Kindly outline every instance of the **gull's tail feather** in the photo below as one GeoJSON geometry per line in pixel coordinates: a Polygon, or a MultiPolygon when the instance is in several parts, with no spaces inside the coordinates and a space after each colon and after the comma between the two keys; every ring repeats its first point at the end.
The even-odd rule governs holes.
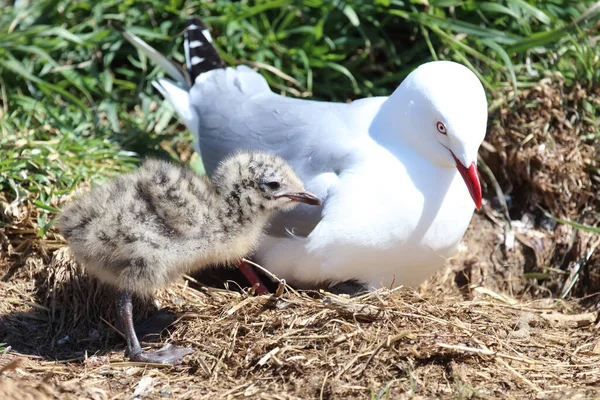
{"type": "Polygon", "coordinates": [[[175,110],[181,119],[191,132],[199,139],[199,133],[198,129],[200,125],[197,113],[194,111],[193,107],[190,103],[188,89],[183,88],[169,80],[164,78],[160,78],[156,81],[152,82],[153,85],[172,106],[175,110]]]}
{"type": "Polygon", "coordinates": [[[188,80],[181,68],[167,58],[155,49],[134,34],[126,30],[116,23],[111,23],[121,34],[125,39],[159,66],[173,79],[178,83],[182,85],[188,90],[190,86],[188,80]]]}
{"type": "Polygon", "coordinates": [[[225,63],[218,53],[212,43],[212,38],[207,28],[199,17],[192,17],[188,19],[185,35],[184,47],[188,71],[190,75],[192,84],[200,74],[215,69],[227,67],[225,63]]]}

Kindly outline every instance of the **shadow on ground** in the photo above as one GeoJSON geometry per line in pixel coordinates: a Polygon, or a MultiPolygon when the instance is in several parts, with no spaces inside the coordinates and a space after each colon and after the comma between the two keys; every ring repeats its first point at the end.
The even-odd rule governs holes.
{"type": "MultiPolygon", "coordinates": [[[[55,252],[52,258],[36,254],[35,248],[27,255],[22,254],[19,258],[26,260],[23,264],[14,256],[11,269],[3,272],[0,284],[5,286],[0,318],[0,342],[11,346],[13,352],[41,357],[48,360],[78,359],[84,357],[85,352],[99,356],[124,349],[124,343],[119,332],[120,326],[116,319],[114,304],[118,294],[116,290],[86,275],[64,248],[55,252]],[[22,293],[31,292],[28,301],[23,301],[22,293]],[[10,297],[11,291],[16,296],[10,297]]],[[[161,342],[168,331],[161,336],[161,331],[176,320],[178,316],[168,310],[159,308],[156,300],[152,298],[134,298],[134,311],[137,333],[142,341],[148,343],[161,342]]],[[[236,268],[210,268],[193,277],[203,284],[188,282],[196,290],[202,290],[203,285],[239,291],[248,286],[244,277],[236,268]]],[[[261,276],[272,291],[277,287],[266,276],[261,276]]]]}

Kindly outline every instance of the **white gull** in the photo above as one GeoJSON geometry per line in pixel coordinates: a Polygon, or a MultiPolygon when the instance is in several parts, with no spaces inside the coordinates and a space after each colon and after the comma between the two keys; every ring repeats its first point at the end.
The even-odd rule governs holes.
{"type": "Polygon", "coordinates": [[[188,26],[194,37],[186,41],[186,54],[193,84],[186,83],[185,76],[163,56],[140,39],[128,32],[123,33],[126,38],[166,70],[176,82],[161,78],[155,85],[170,102],[195,137],[207,172],[211,175],[220,161],[232,152],[240,149],[270,151],[285,158],[305,183],[306,188],[324,200],[322,207],[301,206],[274,219],[254,257],[258,262],[281,278],[300,286],[310,287],[327,282],[331,285],[353,279],[374,289],[391,283],[413,286],[419,285],[443,265],[446,259],[454,255],[471,219],[475,207],[480,208],[482,198],[477,166],[477,151],[485,136],[487,121],[487,100],[481,83],[474,73],[461,64],[445,61],[428,62],[415,69],[389,97],[364,98],[348,104],[295,99],[273,93],[262,76],[248,67],[226,68],[211,43],[210,37],[198,33],[207,30],[198,19],[191,19],[188,26]]]}

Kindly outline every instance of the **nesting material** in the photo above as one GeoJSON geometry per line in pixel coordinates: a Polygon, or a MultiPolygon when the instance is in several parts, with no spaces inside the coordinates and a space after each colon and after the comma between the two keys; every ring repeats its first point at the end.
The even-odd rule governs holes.
{"type": "Polygon", "coordinates": [[[534,210],[538,204],[560,217],[576,218],[591,205],[596,204],[600,189],[596,168],[596,157],[598,146],[593,144],[599,130],[594,116],[586,107],[586,103],[595,101],[595,95],[580,87],[566,88],[560,75],[542,79],[534,88],[521,91],[513,100],[503,104],[497,112],[497,121],[490,127],[486,140],[492,145],[482,152],[483,157],[492,168],[496,176],[503,184],[505,191],[513,196],[522,208],[534,210]]]}
{"type": "MultiPolygon", "coordinates": [[[[384,290],[353,300],[327,295],[296,293],[289,286],[278,300],[197,286],[185,280],[155,293],[162,306],[176,310],[183,318],[162,338],[191,345],[198,350],[176,366],[142,365],[125,360],[121,337],[110,327],[115,324],[109,308],[114,292],[82,272],[64,247],[64,241],[51,230],[44,239],[36,236],[40,209],[26,201],[4,213],[4,225],[0,230],[0,343],[8,343],[11,349],[0,355],[0,367],[22,358],[19,369],[0,372],[0,393],[7,398],[24,398],[31,387],[53,398],[80,399],[145,398],[222,399],[233,398],[292,399],[304,398],[387,399],[470,398],[499,399],[591,399],[600,396],[600,327],[594,310],[583,306],[597,302],[598,296],[587,297],[586,301],[554,299],[540,283],[522,278],[523,271],[508,267],[524,263],[523,246],[517,246],[501,258],[504,228],[491,223],[485,215],[477,214],[466,237],[458,269],[469,264],[470,278],[460,291],[454,288],[459,281],[453,273],[429,284],[419,293],[404,288],[392,292],[384,290]]],[[[500,181],[504,172],[513,181],[522,164],[496,167],[490,158],[485,158],[500,181]]],[[[517,137],[505,137],[507,147],[519,147],[517,137]]],[[[11,193],[0,193],[0,202],[12,203],[11,193]]],[[[582,120],[573,128],[590,130],[593,126],[582,120]]],[[[512,121],[508,105],[504,121],[512,121]]],[[[547,282],[555,282],[560,275],[551,275],[547,282]]],[[[537,119],[537,114],[530,109],[528,118],[537,119]]],[[[588,92],[588,102],[599,101],[588,92]]],[[[513,195],[525,186],[514,186],[513,195]]],[[[566,100],[575,95],[565,90],[566,100]]],[[[548,237],[555,244],[558,235],[548,237]]],[[[489,135],[500,135],[493,128],[489,135]]],[[[564,169],[579,168],[569,164],[564,169]]]]}
{"type": "MultiPolygon", "coordinates": [[[[387,398],[394,399],[471,397],[476,398],[536,399],[595,398],[600,381],[600,342],[593,315],[574,300],[533,300],[519,294],[488,289],[455,290],[452,276],[418,293],[409,289],[383,290],[353,299],[325,294],[296,292],[287,286],[280,298],[251,297],[241,293],[196,286],[186,280],[157,291],[155,299],[182,317],[163,338],[193,346],[197,350],[177,366],[145,365],[125,360],[121,337],[110,327],[116,325],[109,308],[114,292],[82,272],[64,247],[52,233],[42,240],[34,235],[35,211],[30,218],[11,222],[4,229],[7,240],[0,241],[0,250],[4,256],[0,272],[5,279],[0,282],[0,342],[12,346],[0,359],[1,367],[22,358],[18,369],[0,372],[0,384],[5,392],[31,387],[68,399],[91,398],[135,398],[134,393],[143,391],[138,397],[200,399],[256,397],[266,399],[329,398],[387,398]]],[[[465,238],[470,255],[477,254],[483,262],[491,249],[482,247],[480,231],[465,238]]]]}
{"type": "MultiPolygon", "coordinates": [[[[571,398],[576,393],[591,398],[600,382],[600,352],[594,349],[598,339],[594,324],[579,325],[555,323],[546,319],[545,314],[578,321],[592,319],[571,301],[500,301],[489,294],[467,298],[438,286],[423,294],[408,289],[382,290],[354,299],[327,294],[303,293],[287,288],[280,298],[250,297],[239,293],[209,288],[197,290],[183,283],[157,293],[162,303],[180,311],[183,317],[171,335],[172,340],[193,344],[197,351],[186,357],[185,364],[166,369],[156,365],[145,366],[123,361],[122,352],[115,350],[116,338],[106,341],[104,328],[103,338],[91,339],[84,333],[52,351],[45,342],[38,358],[12,352],[3,359],[26,358],[20,369],[29,372],[25,378],[12,371],[5,379],[39,382],[51,371],[54,375],[48,383],[55,391],[71,393],[73,398],[89,396],[92,389],[106,394],[101,398],[130,397],[142,386],[146,398],[159,398],[168,394],[173,398],[233,398],[251,396],[267,399],[326,398],[370,398],[371,394],[389,393],[389,398],[451,398],[460,393],[468,398],[529,398],[548,399],[571,398]],[[100,346],[97,351],[77,356],[77,347],[90,342],[100,346]],[[50,359],[61,351],[60,360],[74,359],[68,363],[50,359]]],[[[72,314],[77,305],[64,302],[65,312],[72,314]]],[[[37,320],[37,329],[42,333],[47,322],[37,320]]],[[[32,315],[45,315],[42,311],[31,310],[32,315]]]]}
{"type": "MultiPolygon", "coordinates": [[[[600,291],[598,239],[595,233],[575,232],[569,225],[557,224],[545,217],[540,208],[557,217],[592,226],[598,226],[600,220],[596,211],[600,205],[600,176],[598,172],[598,154],[600,154],[599,129],[596,112],[600,90],[600,86],[585,88],[578,83],[568,87],[560,74],[554,74],[541,80],[534,87],[520,90],[516,97],[513,92],[502,93],[484,145],[480,154],[493,172],[507,198],[513,227],[517,235],[516,239],[535,252],[533,257],[529,256],[519,267],[518,275],[525,273],[541,274],[544,279],[540,283],[557,296],[577,295],[582,296],[600,291]],[[546,266],[559,273],[548,272],[546,266]]],[[[489,270],[487,276],[496,272],[489,270]]]]}

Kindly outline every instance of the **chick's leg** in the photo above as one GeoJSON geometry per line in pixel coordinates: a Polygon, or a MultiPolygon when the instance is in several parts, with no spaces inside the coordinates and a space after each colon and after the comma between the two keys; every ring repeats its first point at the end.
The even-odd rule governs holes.
{"type": "Polygon", "coordinates": [[[191,348],[184,348],[178,347],[168,344],[158,351],[150,353],[144,352],[140,345],[134,328],[132,312],[132,297],[131,293],[125,292],[121,292],[117,301],[117,312],[119,320],[125,332],[127,346],[131,360],[135,361],[152,363],[167,364],[174,364],[180,361],[184,356],[193,352],[191,348]]]}
{"type": "Polygon", "coordinates": [[[259,285],[256,290],[257,295],[265,295],[270,293],[265,285],[257,274],[252,267],[242,260],[238,264],[238,268],[246,278],[250,284],[251,287],[258,283],[259,285]]]}

